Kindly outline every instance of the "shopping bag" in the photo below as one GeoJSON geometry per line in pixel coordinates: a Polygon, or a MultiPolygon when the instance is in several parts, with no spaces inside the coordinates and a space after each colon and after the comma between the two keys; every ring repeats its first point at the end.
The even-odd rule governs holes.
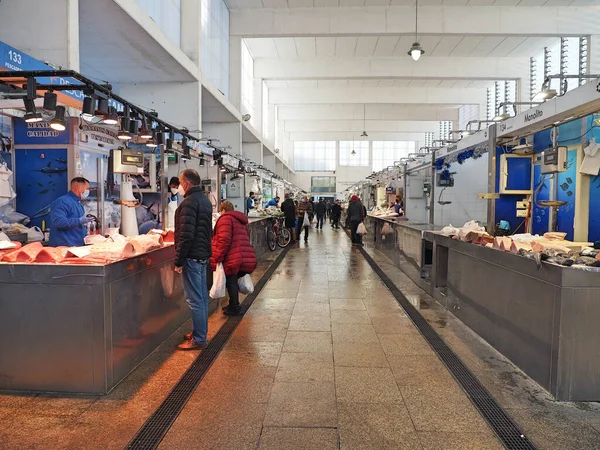
{"type": "Polygon", "coordinates": [[[303,227],[310,227],[310,219],[308,215],[309,214],[305,212],[303,224],[303,227]]]}
{"type": "Polygon", "coordinates": [[[254,290],[254,286],[251,278],[250,275],[246,275],[243,277],[239,278],[238,282],[239,292],[246,295],[252,294],[254,290]]]}
{"type": "Polygon", "coordinates": [[[215,271],[213,275],[213,284],[211,289],[209,293],[209,296],[214,299],[225,297],[226,293],[226,278],[223,267],[222,263],[218,263],[215,271]]]}
{"type": "Polygon", "coordinates": [[[363,235],[367,234],[367,230],[365,224],[361,222],[358,226],[357,230],[357,234],[362,235],[363,235]]]}

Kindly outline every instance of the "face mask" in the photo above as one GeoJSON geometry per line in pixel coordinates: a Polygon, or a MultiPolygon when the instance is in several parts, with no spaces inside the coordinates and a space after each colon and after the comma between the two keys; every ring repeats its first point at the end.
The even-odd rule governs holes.
{"type": "Polygon", "coordinates": [[[179,192],[178,188],[172,188],[170,189],[173,196],[177,194],[179,192]]]}
{"type": "Polygon", "coordinates": [[[81,198],[85,199],[88,198],[90,192],[88,191],[90,190],[86,190],[81,194],[81,198]]]}
{"type": "Polygon", "coordinates": [[[185,190],[182,185],[183,184],[180,184],[177,190],[178,193],[183,196],[185,195],[185,190]]]}

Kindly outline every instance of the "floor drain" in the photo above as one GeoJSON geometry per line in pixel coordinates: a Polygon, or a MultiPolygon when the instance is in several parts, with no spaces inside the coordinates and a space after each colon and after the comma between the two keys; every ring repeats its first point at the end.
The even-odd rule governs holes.
{"type": "Polygon", "coordinates": [[[125,449],[156,449],[185,406],[187,402],[215,360],[248,309],[264,287],[291,247],[289,246],[282,251],[256,284],[253,293],[247,296],[242,304],[242,315],[229,317],[225,323],[213,338],[205,350],[203,350],[177,383],[159,407],[149,418],[127,445],[125,449]]]}
{"type": "Polygon", "coordinates": [[[360,247],[360,251],[372,268],[391,292],[409,317],[465,392],[471,401],[507,449],[514,450],[533,450],[536,448],[521,431],[518,426],[495,400],[492,396],[460,359],[448,346],[439,335],[407,299],[377,264],[364,248],[360,247]]]}

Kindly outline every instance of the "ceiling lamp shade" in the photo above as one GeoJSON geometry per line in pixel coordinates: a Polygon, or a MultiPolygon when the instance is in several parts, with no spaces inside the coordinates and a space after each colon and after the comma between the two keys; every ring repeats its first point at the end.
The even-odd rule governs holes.
{"type": "Polygon", "coordinates": [[[511,117],[509,114],[503,113],[501,114],[497,114],[493,119],[493,121],[498,122],[504,121],[505,120],[511,117]]]}
{"type": "Polygon", "coordinates": [[[129,125],[129,132],[133,135],[137,135],[139,131],[139,123],[137,120],[133,119],[131,119],[129,125]]]}
{"type": "Polygon", "coordinates": [[[106,114],[108,114],[109,110],[108,98],[100,98],[98,101],[97,114],[95,115],[100,115],[102,116],[106,114]]]}
{"type": "Polygon", "coordinates": [[[54,111],[56,110],[57,102],[57,95],[54,93],[49,91],[44,94],[44,98],[43,109],[49,111],[54,111]]]}
{"type": "Polygon", "coordinates": [[[414,61],[418,61],[420,58],[425,52],[417,41],[412,46],[408,53],[408,55],[410,55],[414,61]]]}
{"type": "Polygon", "coordinates": [[[351,153],[352,156],[355,156],[356,155],[356,151],[353,149],[351,153]]]}
{"type": "Polygon", "coordinates": [[[66,108],[63,106],[57,106],[56,108],[55,117],[51,120],[50,125],[51,128],[57,131],[64,131],[66,128],[66,121],[65,117],[66,113],[66,108]]]}
{"type": "Polygon", "coordinates": [[[551,99],[557,96],[557,91],[553,89],[549,89],[547,86],[543,86],[541,91],[536,94],[532,100],[534,102],[543,102],[543,101],[551,99]]]}
{"type": "Polygon", "coordinates": [[[366,131],[363,131],[362,135],[361,133],[361,137],[368,137],[368,135],[366,131]]]}
{"type": "Polygon", "coordinates": [[[25,98],[23,100],[26,113],[24,117],[25,122],[29,123],[33,123],[40,122],[43,120],[41,113],[38,113],[33,99],[25,98]]]}
{"type": "Polygon", "coordinates": [[[117,135],[118,139],[125,141],[131,140],[132,139],[132,135],[130,134],[128,130],[131,124],[126,121],[122,121],[120,129],[117,135]]]}
{"type": "Polygon", "coordinates": [[[145,115],[142,119],[142,126],[139,133],[139,137],[142,139],[150,139],[152,138],[152,134],[148,127],[148,121],[145,115]]]}
{"type": "Polygon", "coordinates": [[[96,102],[94,98],[90,97],[85,97],[83,101],[82,112],[82,118],[87,121],[92,121],[95,116],[96,105],[95,104],[96,102]]]}
{"type": "Polygon", "coordinates": [[[104,116],[103,123],[107,125],[117,125],[119,121],[114,107],[110,107],[107,109],[109,109],[108,113],[104,116]]]}

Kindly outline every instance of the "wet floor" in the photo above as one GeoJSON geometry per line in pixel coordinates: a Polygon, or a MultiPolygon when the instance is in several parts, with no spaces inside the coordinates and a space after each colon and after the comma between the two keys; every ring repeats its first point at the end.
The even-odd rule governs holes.
{"type": "MultiPolygon", "coordinates": [[[[503,447],[361,254],[342,231],[328,229],[311,232],[308,244],[301,243],[289,252],[241,322],[161,444],[162,449],[192,448],[197,449],[494,449],[503,447]]],[[[154,411],[199,353],[174,350],[187,328],[174,335],[107,397],[64,397],[0,395],[0,449],[51,448],[122,449],[154,411]]],[[[557,404],[534,383],[442,309],[383,256],[368,250],[411,302],[422,307],[422,313],[509,412],[525,428],[539,448],[599,448],[600,436],[595,428],[600,422],[597,405],[557,404]]],[[[226,321],[220,312],[210,318],[211,336],[226,321]]],[[[264,263],[253,277],[258,279],[267,267],[264,263]]]]}

